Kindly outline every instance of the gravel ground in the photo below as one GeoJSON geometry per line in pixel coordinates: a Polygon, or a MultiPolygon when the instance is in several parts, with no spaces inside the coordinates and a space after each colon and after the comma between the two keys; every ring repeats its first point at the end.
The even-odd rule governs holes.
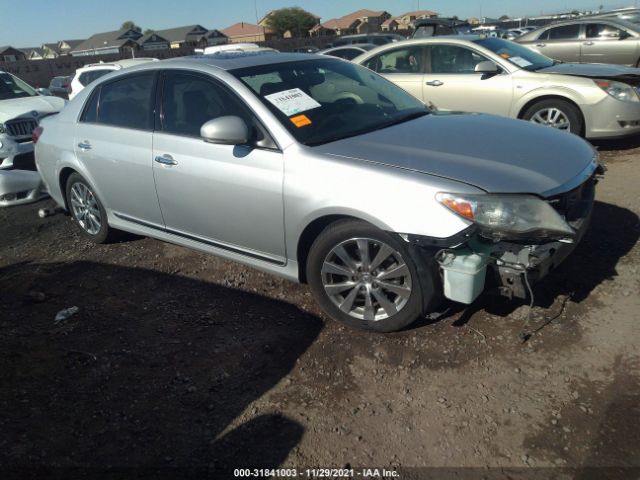
{"type": "Polygon", "coordinates": [[[109,471],[119,478],[159,478],[164,475],[185,478],[230,478],[230,467],[324,467],[365,466],[406,468],[404,478],[481,478],[566,478],[627,478],[625,467],[640,467],[640,358],[638,351],[640,236],[640,149],[631,144],[600,145],[609,172],[599,185],[592,226],[575,253],[536,290],[528,343],[519,341],[529,309],[524,304],[484,297],[467,309],[452,305],[438,318],[422,320],[403,332],[382,335],[351,330],[323,317],[306,288],[244,267],[151,239],[132,237],[120,243],[95,247],[81,237],[63,214],[39,220],[36,209],[54,204],[50,201],[0,211],[0,467],[24,479],[36,467],[41,474],[64,471],[92,478],[109,471]],[[55,323],[56,312],[76,305],[77,314],[55,323]]]}

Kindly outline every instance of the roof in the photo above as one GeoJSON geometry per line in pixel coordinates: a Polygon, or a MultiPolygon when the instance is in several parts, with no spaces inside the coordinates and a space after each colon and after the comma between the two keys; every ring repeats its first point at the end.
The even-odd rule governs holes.
{"type": "Polygon", "coordinates": [[[156,30],[155,33],[170,42],[175,42],[186,41],[189,36],[200,38],[209,30],[201,25],[194,24],[190,25],[168,29],[160,30],[156,30]],[[197,29],[199,33],[190,33],[197,29]]]}
{"type": "Polygon", "coordinates": [[[18,50],[28,56],[34,51],[41,56],[44,54],[43,49],[39,47],[26,47],[24,48],[19,48],[18,50]]]}
{"type": "Polygon", "coordinates": [[[87,69],[111,67],[127,68],[139,65],[157,62],[160,60],[153,58],[146,58],[142,57],[140,58],[118,60],[111,62],[101,62],[97,63],[87,64],[78,69],[77,71],[83,71],[87,69]]]}
{"type": "Polygon", "coordinates": [[[72,49],[73,52],[106,48],[111,47],[120,47],[130,40],[136,40],[142,36],[141,32],[136,32],[140,35],[130,35],[136,38],[128,38],[130,32],[135,32],[133,29],[122,29],[121,30],[106,32],[95,34],[72,49]]]}
{"type": "Polygon", "coordinates": [[[42,45],[43,50],[45,47],[49,49],[54,52],[58,53],[59,52],[58,43],[46,43],[42,45]]]}
{"type": "Polygon", "coordinates": [[[23,53],[21,50],[16,48],[9,45],[5,45],[7,46],[0,46],[0,53],[3,53],[8,50],[17,51],[21,53],[23,53]]]}
{"type": "Polygon", "coordinates": [[[350,27],[355,21],[361,18],[368,17],[379,17],[388,12],[384,11],[374,11],[366,9],[362,9],[345,16],[328,20],[320,25],[327,29],[346,29],[350,27]]]}
{"type": "Polygon", "coordinates": [[[71,40],[62,40],[57,43],[59,44],[63,42],[69,45],[70,49],[73,49],[79,45],[87,39],[75,39],[71,40]]]}
{"type": "Polygon", "coordinates": [[[267,27],[264,27],[244,22],[238,22],[220,31],[228,37],[233,37],[247,35],[260,35],[264,33],[272,33],[272,30],[267,27]]]}
{"type": "Polygon", "coordinates": [[[322,60],[326,60],[327,57],[314,54],[302,53],[283,53],[264,51],[250,51],[238,52],[234,51],[209,55],[196,55],[189,57],[180,57],[162,61],[163,65],[181,63],[188,65],[195,66],[204,64],[226,70],[231,70],[255,66],[298,61],[306,61],[314,59],[322,60]]]}
{"type": "Polygon", "coordinates": [[[160,37],[155,41],[158,42],[170,42],[167,38],[155,31],[142,36],[141,38],[136,41],[140,44],[142,44],[149,40],[149,39],[155,35],[155,36],[160,37]]]}
{"type": "Polygon", "coordinates": [[[394,19],[398,23],[401,18],[406,17],[417,17],[415,18],[424,17],[429,17],[436,16],[439,14],[433,11],[427,10],[419,10],[407,12],[397,16],[389,18],[383,22],[383,26],[389,25],[394,19]]]}

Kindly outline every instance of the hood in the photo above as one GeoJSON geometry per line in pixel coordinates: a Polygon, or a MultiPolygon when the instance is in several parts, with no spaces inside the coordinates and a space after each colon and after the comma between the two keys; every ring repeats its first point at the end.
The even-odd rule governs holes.
{"type": "Polygon", "coordinates": [[[49,114],[59,112],[65,105],[65,100],[57,97],[49,96],[39,96],[18,98],[6,100],[0,100],[0,123],[19,117],[26,117],[38,119],[49,114]],[[31,115],[35,111],[38,115],[31,115]]]}
{"type": "Polygon", "coordinates": [[[543,69],[537,70],[537,73],[557,74],[606,79],[631,80],[640,81],[640,69],[628,67],[620,65],[604,64],[569,63],[560,63],[543,69]]]}
{"type": "Polygon", "coordinates": [[[516,120],[484,114],[431,114],[414,120],[362,135],[314,147],[316,151],[333,156],[344,157],[382,164],[446,178],[472,185],[491,193],[530,193],[546,196],[564,191],[561,187],[575,183],[576,177],[592,164],[595,169],[595,151],[587,142],[575,135],[521,120],[516,120]]]}

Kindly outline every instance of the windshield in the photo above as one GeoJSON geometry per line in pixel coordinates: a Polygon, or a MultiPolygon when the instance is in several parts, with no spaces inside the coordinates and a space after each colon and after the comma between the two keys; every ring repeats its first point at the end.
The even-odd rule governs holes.
{"type": "Polygon", "coordinates": [[[10,74],[2,72],[0,75],[0,100],[6,100],[26,97],[37,96],[38,94],[35,90],[26,83],[14,76],[10,74]]]}
{"type": "Polygon", "coordinates": [[[332,59],[318,60],[313,60],[258,66],[235,70],[231,72],[253,91],[300,143],[311,146],[365,133],[428,114],[430,110],[421,102],[390,82],[366,68],[345,61],[332,59]]]}
{"type": "Polygon", "coordinates": [[[547,57],[518,44],[499,38],[481,38],[473,42],[493,52],[514,65],[525,70],[534,71],[554,65],[555,61],[547,57]]]}

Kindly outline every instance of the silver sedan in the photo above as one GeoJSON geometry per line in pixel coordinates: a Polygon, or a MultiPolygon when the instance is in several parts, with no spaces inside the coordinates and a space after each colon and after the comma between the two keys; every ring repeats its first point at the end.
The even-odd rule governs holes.
{"type": "Polygon", "coordinates": [[[35,132],[37,165],[55,201],[70,212],[83,235],[97,243],[110,241],[119,229],[145,235],[235,260],[295,281],[307,282],[326,314],[353,327],[381,331],[399,330],[435,307],[442,297],[469,304],[484,290],[499,285],[503,294],[526,297],[529,284],[542,278],[570,252],[587,228],[593,200],[596,153],[583,139],[535,125],[492,116],[434,114],[419,101],[372,71],[342,60],[313,55],[244,52],[156,62],[107,75],[81,92],[58,116],[47,118],[35,132]]]}

